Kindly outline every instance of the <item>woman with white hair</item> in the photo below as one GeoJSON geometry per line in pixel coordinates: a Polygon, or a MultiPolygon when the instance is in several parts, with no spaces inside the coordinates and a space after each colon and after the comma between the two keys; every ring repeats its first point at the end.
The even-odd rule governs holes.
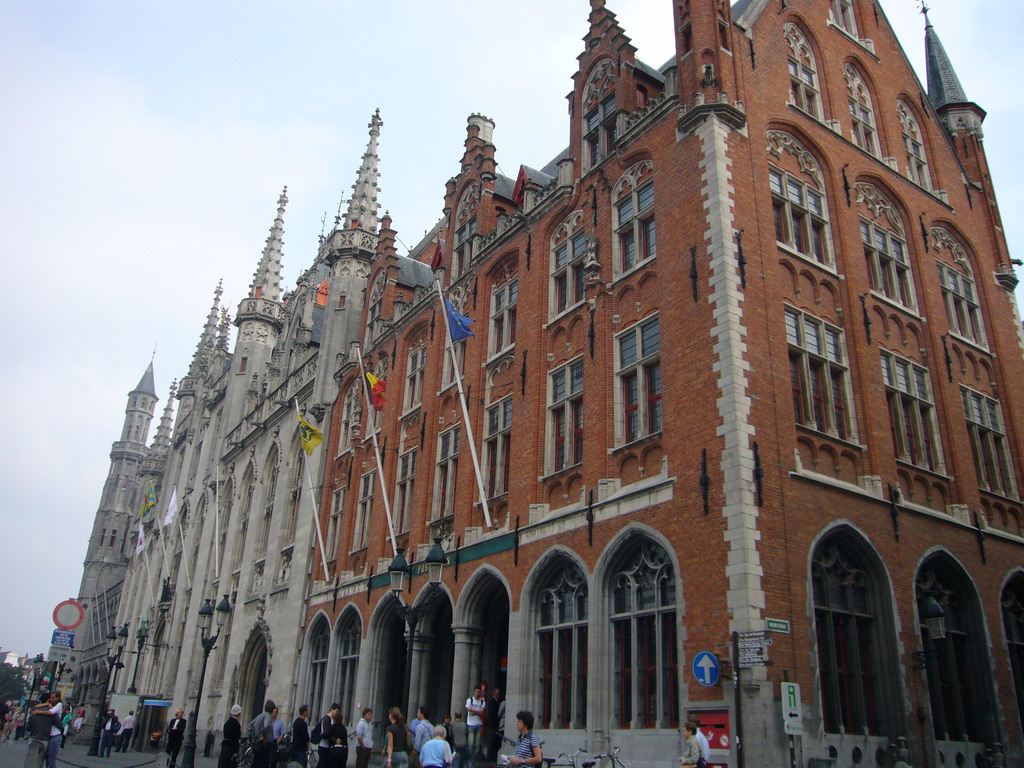
{"type": "Polygon", "coordinates": [[[446,740],[447,732],[445,726],[437,725],[434,729],[434,737],[425,743],[420,754],[420,760],[422,768],[443,768],[452,764],[452,755],[450,747],[446,740]]]}

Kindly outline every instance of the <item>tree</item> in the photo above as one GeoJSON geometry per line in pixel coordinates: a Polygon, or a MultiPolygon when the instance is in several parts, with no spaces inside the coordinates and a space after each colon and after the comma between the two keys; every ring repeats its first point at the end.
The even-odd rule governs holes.
{"type": "Polygon", "coordinates": [[[25,695],[25,685],[21,670],[9,664],[5,663],[0,665],[0,700],[18,700],[25,695]]]}

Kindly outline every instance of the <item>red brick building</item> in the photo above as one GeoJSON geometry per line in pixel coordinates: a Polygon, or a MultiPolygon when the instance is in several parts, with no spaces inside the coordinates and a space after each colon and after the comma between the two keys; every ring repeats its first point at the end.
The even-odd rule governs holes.
{"type": "Polygon", "coordinates": [[[328,562],[316,564],[297,693],[315,707],[340,699],[350,719],[358,706],[429,705],[436,713],[458,710],[479,681],[508,695],[508,734],[517,709],[532,709],[549,755],[585,744],[592,755],[619,744],[632,765],[677,763],[680,723],[696,712],[712,736],[712,764],[798,765],[1019,764],[1024,757],[1024,579],[1020,492],[1024,350],[1012,271],[982,141],[983,110],[968,100],[931,26],[927,26],[928,89],[917,80],[878,4],[860,0],[675,0],[676,56],[658,70],[642,63],[604,0],[591,0],[590,25],[569,99],[569,148],[539,170],[523,164],[515,180],[497,173],[493,122],[471,115],[459,171],[445,186],[443,220],[408,256],[398,256],[390,218],[383,218],[366,288],[363,339],[340,364],[321,503],[328,562]],[[423,605],[407,670],[406,623],[387,582],[393,552],[387,513],[415,576],[402,602],[423,605]],[[452,347],[463,379],[469,422],[460,404],[434,277],[476,334],[452,347]],[[429,588],[423,562],[435,536],[448,554],[442,584],[429,588]],[[380,412],[368,402],[362,371],[387,381],[380,412]],[[479,454],[483,504],[471,454],[479,454]]]}

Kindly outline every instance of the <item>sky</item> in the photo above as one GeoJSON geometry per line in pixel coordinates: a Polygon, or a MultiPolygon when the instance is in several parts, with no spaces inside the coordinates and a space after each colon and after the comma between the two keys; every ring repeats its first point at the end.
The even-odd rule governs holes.
{"type": "MultiPolygon", "coordinates": [[[[154,358],[160,417],[171,381],[186,372],[219,279],[232,314],[248,288],[285,184],[290,198],[285,216],[284,276],[286,288],[314,260],[319,236],[350,192],[367,139],[367,122],[376,107],[382,110],[380,202],[391,214],[402,245],[413,246],[442,214],[444,182],[458,172],[468,115],[481,112],[494,120],[499,171],[514,178],[521,163],[540,168],[568,144],[567,95],[587,28],[587,0],[469,0],[283,1],[247,0],[0,0],[0,261],[11,291],[4,305],[2,333],[9,354],[0,369],[0,563],[5,575],[0,600],[0,648],[33,654],[47,650],[55,604],[77,594],[87,542],[129,393],[154,358]]],[[[1019,38],[1024,6],[1017,0],[930,0],[930,17],[970,98],[988,111],[984,138],[1012,255],[1024,256],[1024,229],[1014,212],[1024,210],[1024,160],[1015,143],[1024,119],[1021,90],[1006,85],[1022,81],[1019,38]]],[[[607,0],[643,60],[658,67],[673,54],[671,0],[607,0]]],[[[924,82],[923,21],[916,0],[881,0],[883,8],[924,82]]]]}

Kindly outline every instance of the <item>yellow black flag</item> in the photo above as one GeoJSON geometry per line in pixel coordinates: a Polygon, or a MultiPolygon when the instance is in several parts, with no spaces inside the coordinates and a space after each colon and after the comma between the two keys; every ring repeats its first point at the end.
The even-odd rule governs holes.
{"type": "Polygon", "coordinates": [[[323,434],[317,429],[306,421],[301,414],[296,414],[300,424],[300,435],[302,446],[307,455],[311,455],[313,451],[323,440],[323,434]]]}

